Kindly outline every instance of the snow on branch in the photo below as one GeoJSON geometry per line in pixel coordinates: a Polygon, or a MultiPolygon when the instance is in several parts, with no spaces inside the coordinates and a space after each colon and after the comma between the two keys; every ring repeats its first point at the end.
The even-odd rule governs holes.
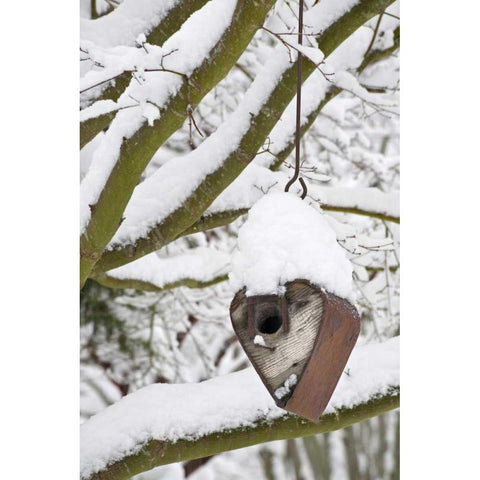
{"type": "MultiPolygon", "coordinates": [[[[182,232],[181,236],[211,229],[229,224],[245,213],[267,192],[281,192],[288,178],[284,172],[275,172],[254,163],[250,163],[234,182],[227,188],[222,193],[195,223],[182,232]]],[[[309,183],[309,198],[317,202],[321,209],[325,211],[348,213],[367,216],[396,223],[400,223],[399,204],[399,192],[385,193],[376,188],[324,187],[309,183]]],[[[130,264],[135,258],[135,253],[132,257],[131,252],[135,252],[136,243],[126,244],[123,248],[107,251],[100,262],[100,266],[112,260],[116,266],[130,264]]],[[[153,238],[150,245],[147,241],[141,243],[154,252],[158,240],[153,238]]],[[[292,191],[301,187],[294,186],[292,191]]]]}
{"type": "MultiPolygon", "coordinates": [[[[146,44],[162,46],[168,38],[176,32],[191,14],[206,4],[208,0],[174,0],[169,2],[148,0],[141,2],[132,2],[127,0],[123,3],[109,15],[96,20],[82,20],[82,38],[96,46],[98,41],[102,47],[119,46],[111,41],[115,39],[122,41],[126,46],[137,49],[146,50],[146,44]],[[118,37],[111,37],[118,23],[127,30],[121,31],[118,37]],[[108,32],[108,36],[104,38],[104,32],[108,32]],[[147,13],[150,6],[151,12],[147,13]]],[[[92,102],[109,100],[116,102],[129,84],[133,73],[139,69],[134,65],[133,70],[120,70],[115,73],[110,72],[110,77],[98,83],[97,87],[90,89],[81,95],[81,108],[87,108],[92,102]]],[[[115,108],[107,112],[100,112],[94,104],[87,116],[80,119],[80,149],[89,142],[113,120],[116,112],[120,107],[115,104],[115,108]]],[[[82,51],[82,56],[88,58],[89,54],[82,51]]],[[[105,71],[106,64],[100,70],[105,71]]],[[[89,64],[95,66],[91,59],[89,64]]]]}
{"type": "MultiPolygon", "coordinates": [[[[233,184],[224,191],[200,219],[183,232],[182,236],[204,231],[229,224],[248,212],[251,206],[263,196],[266,191],[282,191],[288,177],[282,172],[273,172],[252,162],[233,184]],[[250,180],[249,175],[255,175],[255,183],[250,180]]],[[[321,209],[327,212],[347,213],[366,216],[396,223],[400,223],[399,208],[399,192],[385,193],[375,188],[324,187],[316,185],[309,185],[309,196],[317,201],[321,209]]],[[[116,257],[115,261],[124,266],[111,270],[106,274],[101,272],[97,273],[95,278],[101,283],[112,288],[136,288],[152,291],[168,289],[183,286],[194,288],[206,286],[226,280],[226,273],[216,274],[207,280],[195,278],[188,274],[174,281],[152,281],[153,275],[139,283],[140,279],[139,274],[125,268],[136,263],[143,258],[153,259],[155,254],[152,253],[133,262],[127,252],[131,246],[127,246],[123,249],[106,253],[107,258],[111,255],[116,257]],[[123,278],[112,275],[116,271],[123,272],[130,272],[123,278]]]]}
{"type": "Polygon", "coordinates": [[[153,253],[124,266],[111,270],[95,279],[106,286],[117,288],[136,288],[151,291],[159,291],[184,286],[195,288],[202,288],[226,280],[230,262],[230,256],[226,253],[211,248],[199,247],[174,256],[162,258],[157,253],[153,253]]]}
{"type": "Polygon", "coordinates": [[[322,208],[327,211],[351,213],[369,216],[391,222],[400,223],[399,192],[385,193],[376,188],[372,188],[325,187],[314,186],[311,193],[317,196],[322,208]]]}
{"type": "MultiPolygon", "coordinates": [[[[98,264],[100,271],[126,263],[123,247],[128,244],[135,246],[134,259],[156,250],[177,237],[194,224],[222,191],[232,183],[255,156],[278,119],[295,94],[296,64],[290,64],[290,54],[280,44],[265,67],[252,84],[239,107],[220,127],[195,150],[188,155],[169,161],[137,188],[125,212],[125,219],[98,264]],[[158,191],[172,193],[167,197],[158,197],[158,191]],[[225,145],[224,138],[230,138],[230,145],[225,145]],[[152,192],[157,195],[152,203],[152,192]]],[[[309,11],[305,23],[318,30],[324,29],[318,40],[318,45],[327,56],[363,24],[391,4],[391,0],[380,1],[364,0],[359,2],[321,2],[309,11]]],[[[315,69],[315,65],[304,58],[304,77],[307,78],[315,69]]]]}
{"type": "Polygon", "coordinates": [[[94,20],[88,19],[81,19],[81,26],[82,38],[105,47],[121,45],[134,45],[138,35],[152,31],[174,8],[180,5],[185,8],[184,4],[192,2],[178,0],[124,0],[117,8],[107,15],[94,20]]]}
{"type": "MultiPolygon", "coordinates": [[[[353,188],[336,186],[326,187],[315,184],[308,184],[309,197],[318,202],[323,210],[360,214],[398,223],[400,218],[399,205],[399,192],[385,193],[374,187],[365,188],[357,187],[353,188]]],[[[205,217],[229,211],[240,210],[239,214],[243,214],[248,209],[267,192],[282,191],[288,177],[284,172],[275,172],[252,162],[230,186],[226,189],[221,194],[205,212],[205,217]]]]}
{"type": "MultiPolygon", "coordinates": [[[[267,103],[274,94],[286,73],[294,70],[288,50],[282,44],[277,47],[269,60],[250,87],[239,106],[220,127],[195,150],[180,158],[176,157],[166,164],[140,185],[135,190],[125,212],[125,218],[111,242],[110,249],[118,244],[133,243],[139,238],[144,237],[153,226],[161,223],[171,213],[183,204],[208,175],[222,168],[227,159],[241,147],[241,142],[255,123],[251,120],[262,115],[267,103]],[[154,192],[165,192],[164,196],[155,196],[154,192]],[[225,145],[224,138],[229,138],[229,145],[225,145]]],[[[344,12],[348,3],[357,3],[352,1],[338,4],[335,11],[332,2],[323,2],[309,11],[305,23],[313,23],[313,27],[319,29],[330,25],[323,19],[331,17],[332,24],[344,12]]],[[[305,104],[313,104],[311,96],[323,98],[326,80],[317,71],[305,92],[305,104]]],[[[358,63],[364,58],[359,56],[358,63]]],[[[363,43],[367,44],[368,36],[363,43]]],[[[288,119],[295,117],[289,114],[288,119]]],[[[308,115],[309,109],[304,113],[308,115]]],[[[310,73],[314,70],[310,67],[310,73]]]]}
{"type": "Polygon", "coordinates": [[[176,34],[163,45],[164,50],[171,53],[162,67],[172,71],[148,74],[148,81],[136,86],[131,85],[123,95],[129,95],[139,102],[139,108],[124,109],[118,113],[93,156],[91,166],[82,183],[81,230],[83,234],[81,240],[81,284],[86,279],[107,244],[120,224],[123,211],[144,169],[152,157],[165,140],[181,126],[189,111],[225,76],[249,43],[274,1],[257,2],[250,0],[211,0],[200,10],[194,13],[176,34]]]}
{"type": "MultiPolygon", "coordinates": [[[[235,2],[231,0],[224,2],[217,0],[212,0],[201,10],[197,12],[188,20],[181,30],[171,37],[166,43],[164,47],[156,47],[155,51],[160,50],[151,61],[159,62],[162,58],[162,52],[173,53],[166,59],[167,63],[163,67],[168,69],[169,73],[148,75],[143,83],[139,85],[132,84],[121,98],[130,97],[129,104],[133,104],[135,99],[141,108],[127,109],[120,112],[112,123],[104,139],[94,155],[92,161],[92,166],[81,185],[82,201],[83,207],[81,213],[81,229],[85,228],[90,216],[90,211],[86,206],[95,204],[109,175],[117,162],[123,143],[127,141],[146,123],[147,118],[152,121],[158,119],[160,114],[159,109],[164,107],[185,82],[185,79],[209,57],[209,52],[215,46],[230,23],[235,6],[235,2]],[[207,22],[215,26],[202,40],[195,42],[195,48],[192,48],[192,38],[196,38],[198,33],[207,22]],[[142,112],[145,107],[151,110],[151,106],[156,112],[152,113],[142,112]],[[173,71],[180,72],[176,76],[173,71]]],[[[132,61],[137,62],[140,55],[151,57],[140,49],[133,49],[138,50],[132,61]]],[[[101,58],[105,57],[104,53],[101,58]]]]}
{"type": "Polygon", "coordinates": [[[277,407],[252,368],[195,384],[154,384],[129,395],[84,423],[81,428],[81,475],[83,479],[122,479],[164,464],[202,457],[267,441],[305,436],[341,428],[398,407],[399,403],[399,336],[382,343],[359,346],[354,350],[332,398],[319,423],[312,423],[291,415],[277,407]]]}
{"type": "MultiPolygon", "coordinates": [[[[356,69],[357,74],[363,72],[366,68],[391,56],[399,47],[400,36],[398,26],[394,32],[393,44],[382,50],[378,49],[368,52],[367,46],[371,33],[366,29],[359,29],[346,41],[336,49],[330,57],[326,68],[335,73],[327,79],[316,71],[305,83],[302,90],[302,107],[301,132],[302,136],[307,132],[329,101],[334,98],[343,91],[338,77],[342,78],[348,71],[356,69]],[[367,51],[364,55],[365,47],[367,51]]],[[[295,145],[295,121],[296,103],[292,100],[286,109],[282,117],[282,121],[277,123],[268,138],[268,148],[261,154],[266,158],[259,161],[274,170],[278,169],[293,150],[295,145]]],[[[375,105],[376,99],[368,95],[367,100],[375,105]]]]}
{"type": "MultiPolygon", "coordinates": [[[[397,192],[391,193],[385,193],[375,188],[322,187],[309,185],[309,189],[319,202],[323,211],[327,211],[348,213],[362,215],[396,223],[400,223],[399,208],[399,196],[397,192]]],[[[237,190],[226,190],[224,196],[219,197],[219,201],[213,204],[198,221],[185,231],[183,235],[204,231],[221,226],[227,225],[248,212],[250,203],[246,202],[241,203],[239,198],[238,209],[222,209],[234,201],[237,190]],[[231,195],[229,200],[226,195],[231,195]]],[[[251,193],[260,196],[264,194],[259,187],[255,193],[253,187],[251,193]]],[[[268,189],[268,184],[264,184],[263,188],[268,189]]],[[[238,194],[245,194],[239,189],[238,194]]],[[[274,187],[278,191],[282,190],[274,187]]]]}
{"type": "MultiPolygon", "coordinates": [[[[133,46],[118,45],[109,47],[103,47],[85,39],[81,40],[80,50],[82,55],[82,60],[92,66],[82,77],[80,83],[80,92],[84,93],[115,80],[125,72],[135,75],[135,81],[129,88],[130,96],[135,98],[140,94],[145,92],[151,102],[160,104],[159,96],[153,93],[155,86],[155,76],[148,78],[144,74],[155,72],[176,73],[180,78],[176,80],[189,77],[194,70],[200,64],[203,57],[215,44],[230,22],[236,4],[235,0],[223,1],[221,7],[215,4],[215,0],[211,0],[204,8],[194,13],[186,23],[160,46],[149,43],[149,37],[142,33],[136,38],[133,46]],[[204,36],[199,30],[199,23],[212,20],[212,12],[214,8],[218,10],[218,23],[204,36]],[[195,46],[186,47],[186,40],[189,36],[196,39],[195,46]]],[[[165,83],[160,76],[160,81],[163,87],[174,87],[175,82],[167,76],[165,83]]]]}

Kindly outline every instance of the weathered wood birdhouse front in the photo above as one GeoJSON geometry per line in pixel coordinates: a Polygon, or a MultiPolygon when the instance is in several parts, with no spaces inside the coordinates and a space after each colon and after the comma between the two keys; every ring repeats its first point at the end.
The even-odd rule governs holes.
{"type": "Polygon", "coordinates": [[[238,235],[238,250],[234,255],[230,282],[236,293],[230,308],[232,324],[241,344],[254,367],[278,406],[316,422],[327,405],[342,374],[349,356],[359,335],[360,325],[358,313],[352,303],[351,279],[352,271],[350,263],[336,240],[336,235],[317,206],[311,206],[290,193],[273,193],[265,196],[250,210],[249,216],[238,235]]]}

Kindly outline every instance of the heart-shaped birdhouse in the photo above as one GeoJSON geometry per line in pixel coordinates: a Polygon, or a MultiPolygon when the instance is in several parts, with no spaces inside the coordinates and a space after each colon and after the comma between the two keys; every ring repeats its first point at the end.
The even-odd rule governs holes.
{"type": "Polygon", "coordinates": [[[349,302],[312,285],[306,281],[298,280],[285,284],[286,290],[283,296],[265,295],[245,296],[245,289],[238,292],[231,303],[230,313],[234,329],[248,357],[278,406],[316,422],[325,409],[341,375],[359,334],[360,323],[357,311],[349,302]]]}
{"type": "Polygon", "coordinates": [[[286,193],[267,194],[250,210],[249,216],[238,235],[238,250],[234,255],[230,284],[237,292],[231,304],[230,313],[233,327],[246,354],[278,406],[316,422],[327,405],[341,376],[360,331],[359,315],[351,302],[351,265],[336,240],[336,235],[321,213],[293,195],[286,193]]]}

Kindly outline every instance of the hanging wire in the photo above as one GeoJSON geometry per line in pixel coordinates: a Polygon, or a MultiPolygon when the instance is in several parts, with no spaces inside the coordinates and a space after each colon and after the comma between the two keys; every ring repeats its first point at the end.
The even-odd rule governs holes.
{"type": "MultiPolygon", "coordinates": [[[[307,187],[302,177],[299,178],[300,168],[300,147],[301,125],[301,97],[302,75],[302,61],[303,57],[302,53],[298,50],[297,61],[297,83],[296,106],[296,122],[295,145],[295,168],[294,175],[286,185],[285,188],[285,192],[288,192],[291,185],[298,179],[302,187],[303,191],[301,198],[304,199],[307,194],[307,187]]],[[[302,46],[303,38],[303,12],[304,0],[299,0],[298,29],[298,44],[302,46]]]]}

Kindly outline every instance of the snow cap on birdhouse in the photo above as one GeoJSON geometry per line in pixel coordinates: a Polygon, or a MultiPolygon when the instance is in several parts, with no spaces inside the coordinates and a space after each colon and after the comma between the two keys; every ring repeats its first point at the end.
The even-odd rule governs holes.
{"type": "Polygon", "coordinates": [[[247,220],[238,233],[238,247],[233,256],[230,284],[236,293],[230,308],[232,324],[242,346],[273,398],[280,407],[314,421],[318,420],[332,395],[359,334],[360,326],[358,313],[352,303],[352,267],[343,250],[337,243],[335,233],[318,208],[289,193],[272,193],[266,195],[251,208],[247,220]]]}

